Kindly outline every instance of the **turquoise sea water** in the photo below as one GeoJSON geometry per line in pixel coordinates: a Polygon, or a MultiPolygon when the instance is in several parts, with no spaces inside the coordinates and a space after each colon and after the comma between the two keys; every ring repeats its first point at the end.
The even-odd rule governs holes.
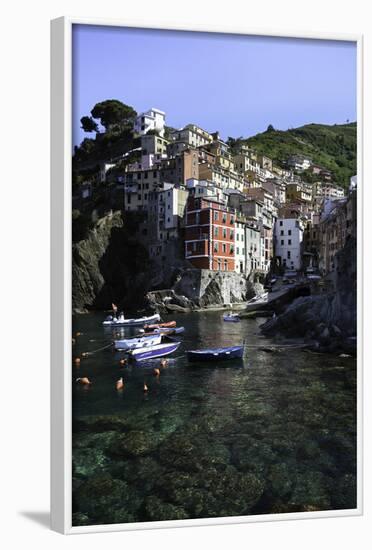
{"type": "MultiPolygon", "coordinates": [[[[243,320],[239,323],[223,323],[221,311],[171,316],[164,320],[176,319],[178,326],[186,327],[181,346],[158,378],[153,375],[153,368],[159,366],[159,359],[147,366],[120,366],[122,354],[106,349],[82,359],[79,367],[72,363],[73,377],[88,376],[93,384],[88,388],[73,384],[73,525],[84,525],[321,510],[356,508],[356,359],[311,353],[298,349],[268,350],[274,343],[260,335],[259,326],[262,320],[243,320]],[[188,349],[240,344],[244,339],[247,345],[244,360],[212,364],[188,364],[184,351],[188,349]],[[122,376],[125,390],[118,392],[114,384],[122,376]],[[144,381],[150,390],[143,392],[144,381]]],[[[81,332],[73,348],[73,356],[102,347],[111,341],[115,333],[102,327],[103,314],[90,314],[73,317],[74,333],[81,332]]]]}

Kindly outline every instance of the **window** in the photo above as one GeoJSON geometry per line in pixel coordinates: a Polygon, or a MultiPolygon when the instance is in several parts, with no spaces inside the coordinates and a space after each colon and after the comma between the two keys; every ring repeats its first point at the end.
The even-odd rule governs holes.
{"type": "Polygon", "coordinates": [[[226,253],[226,244],[222,244],[222,252],[225,253],[226,253]]]}
{"type": "Polygon", "coordinates": [[[285,245],[284,244],[284,240],[281,240],[281,246],[285,245]]]}
{"type": "Polygon", "coordinates": [[[214,243],[214,252],[217,253],[218,253],[219,250],[218,243],[214,243]]]}
{"type": "Polygon", "coordinates": [[[218,212],[215,211],[214,214],[214,221],[218,221],[218,212]]]}
{"type": "Polygon", "coordinates": [[[238,256],[240,252],[240,251],[239,247],[237,247],[236,252],[238,256]]]}
{"type": "Polygon", "coordinates": [[[288,245],[291,245],[291,239],[288,239],[288,245]]]}
{"type": "Polygon", "coordinates": [[[226,223],[227,218],[226,215],[227,214],[223,214],[222,218],[222,222],[225,223],[226,223]]]}
{"type": "Polygon", "coordinates": [[[138,201],[141,201],[141,196],[139,193],[137,199],[138,197],[138,201]]]}
{"type": "Polygon", "coordinates": [[[227,271],[228,269],[228,263],[226,259],[224,262],[224,270],[227,271]]]}
{"type": "Polygon", "coordinates": [[[234,231],[232,230],[230,230],[230,239],[232,240],[234,237],[234,231]]]}
{"type": "Polygon", "coordinates": [[[283,226],[283,221],[280,221],[279,224],[281,226],[283,226]]]}
{"type": "Polygon", "coordinates": [[[287,259],[290,259],[291,257],[291,252],[289,251],[287,251],[287,259]]]}
{"type": "Polygon", "coordinates": [[[233,254],[234,252],[234,246],[232,245],[230,245],[230,254],[233,254]]]}
{"type": "Polygon", "coordinates": [[[284,231],[282,229],[280,232],[281,237],[282,236],[284,235],[284,231]]]}
{"type": "Polygon", "coordinates": [[[288,236],[291,236],[291,230],[288,230],[288,236]]]}
{"type": "Polygon", "coordinates": [[[223,238],[226,238],[227,234],[226,228],[223,228],[223,238]]]}

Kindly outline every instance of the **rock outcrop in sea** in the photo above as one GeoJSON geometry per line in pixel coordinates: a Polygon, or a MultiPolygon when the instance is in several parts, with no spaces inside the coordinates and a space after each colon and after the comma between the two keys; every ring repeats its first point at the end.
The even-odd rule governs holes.
{"type": "Polygon", "coordinates": [[[269,320],[261,326],[262,332],[267,335],[276,335],[293,338],[304,338],[316,349],[320,351],[341,351],[356,352],[357,303],[356,250],[356,240],[350,238],[343,249],[335,257],[336,267],[333,277],[333,289],[319,294],[297,298],[280,314],[269,320]]]}

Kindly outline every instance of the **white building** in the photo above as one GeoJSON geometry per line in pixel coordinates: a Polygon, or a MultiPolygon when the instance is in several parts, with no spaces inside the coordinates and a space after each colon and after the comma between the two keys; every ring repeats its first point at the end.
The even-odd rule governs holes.
{"type": "Polygon", "coordinates": [[[312,159],[308,157],[306,157],[302,155],[292,155],[288,158],[287,162],[288,166],[298,171],[303,171],[309,169],[312,164],[312,159]]]}
{"type": "Polygon", "coordinates": [[[187,124],[184,128],[175,131],[171,133],[171,138],[173,141],[187,144],[187,145],[195,148],[211,143],[213,140],[213,136],[208,132],[197,126],[192,124],[187,124]]]}
{"type": "Polygon", "coordinates": [[[275,236],[275,255],[279,260],[282,266],[290,270],[300,270],[302,263],[302,246],[304,230],[303,224],[299,219],[291,218],[278,218],[274,226],[275,236]]]}
{"type": "Polygon", "coordinates": [[[213,182],[205,180],[200,180],[191,178],[186,181],[186,187],[189,191],[189,195],[196,197],[200,197],[201,196],[205,197],[214,198],[218,201],[227,204],[227,197],[222,189],[213,184],[213,182]]]}
{"type": "MultiPolygon", "coordinates": [[[[253,271],[262,269],[262,264],[261,237],[261,231],[257,225],[250,224],[246,225],[245,234],[246,258],[246,272],[247,274],[253,271]]],[[[264,253],[264,246],[263,251],[264,253]]]]}
{"type": "Polygon", "coordinates": [[[157,131],[160,136],[164,136],[165,116],[165,112],[158,110],[160,109],[152,108],[138,115],[135,121],[134,126],[134,131],[141,135],[145,135],[148,131],[153,130],[157,131]]]}
{"type": "Polygon", "coordinates": [[[327,182],[322,182],[320,181],[313,184],[313,198],[319,197],[324,198],[343,198],[345,194],[343,188],[334,184],[327,182]]]}
{"type": "Polygon", "coordinates": [[[164,183],[164,189],[152,192],[149,197],[149,205],[148,209],[149,217],[149,251],[151,257],[166,255],[170,241],[174,241],[175,239],[179,239],[179,227],[184,217],[188,193],[185,188],[177,188],[172,184],[164,183]]]}
{"type": "Polygon", "coordinates": [[[246,237],[245,233],[246,223],[237,220],[235,226],[235,271],[239,273],[246,273],[246,242],[245,244],[246,237]]]}

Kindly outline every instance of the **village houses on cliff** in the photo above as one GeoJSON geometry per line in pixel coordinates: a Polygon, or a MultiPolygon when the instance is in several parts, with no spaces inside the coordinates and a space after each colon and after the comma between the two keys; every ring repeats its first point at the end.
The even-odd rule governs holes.
{"type": "MultiPolygon", "coordinates": [[[[133,161],[127,163],[116,179],[124,193],[123,211],[141,214],[141,239],[146,246],[151,260],[164,262],[174,257],[181,257],[196,269],[239,273],[248,277],[264,277],[269,273],[330,273],[335,267],[335,255],[344,245],[349,235],[355,235],[356,217],[356,179],[346,196],[343,188],[332,180],[332,174],[324,168],[314,164],[310,157],[292,153],[280,166],[267,156],[259,153],[244,143],[237,142],[231,146],[221,139],[218,132],[209,132],[194,124],[188,124],[177,130],[165,126],[166,114],[158,109],[152,108],[136,117],[134,131],[140,142],[133,161]],[[303,173],[312,173],[314,183],[308,183],[303,173]]],[[[106,164],[101,169],[101,182],[116,164],[106,164]]]]}

